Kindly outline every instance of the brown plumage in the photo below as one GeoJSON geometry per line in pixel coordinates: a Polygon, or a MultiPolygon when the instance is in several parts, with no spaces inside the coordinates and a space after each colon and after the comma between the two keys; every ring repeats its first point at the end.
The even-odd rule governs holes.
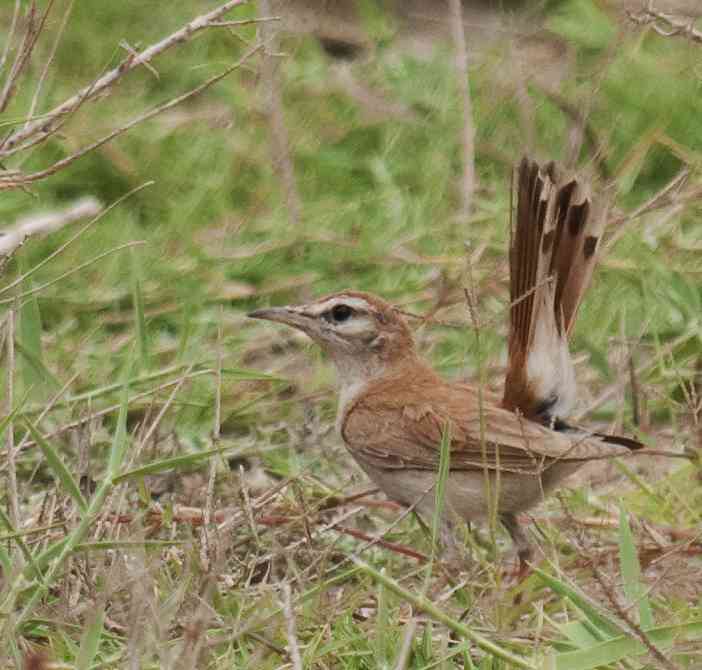
{"type": "Polygon", "coordinates": [[[598,435],[569,425],[564,420],[575,399],[575,379],[568,349],[568,337],[594,265],[603,217],[593,221],[591,201],[577,179],[561,180],[552,164],[543,169],[526,158],[519,166],[517,180],[517,210],[510,248],[511,327],[508,345],[509,361],[503,398],[472,385],[442,380],[416,353],[410,331],[402,316],[392,305],[371,294],[347,290],[304,305],[259,310],[250,316],[281,322],[306,332],[330,354],[337,368],[340,390],[337,425],[348,449],[370,478],[391,498],[407,505],[415,505],[419,515],[430,518],[434,509],[434,492],[443,435],[450,440],[450,469],[446,489],[442,537],[450,544],[452,523],[457,517],[469,521],[483,518],[494,508],[515,541],[523,562],[529,557],[529,546],[514,516],[535,504],[564,477],[588,460],[616,456],[643,445],[632,439],[598,435]]]}
{"type": "Polygon", "coordinates": [[[519,167],[517,181],[517,207],[510,248],[510,297],[511,301],[508,367],[503,401],[506,408],[521,411],[525,417],[536,419],[567,415],[574,403],[576,394],[574,373],[568,349],[568,341],[582,297],[591,279],[604,220],[602,213],[593,216],[591,200],[583,186],[575,178],[563,179],[552,162],[542,169],[535,163],[524,158],[519,167]]]}

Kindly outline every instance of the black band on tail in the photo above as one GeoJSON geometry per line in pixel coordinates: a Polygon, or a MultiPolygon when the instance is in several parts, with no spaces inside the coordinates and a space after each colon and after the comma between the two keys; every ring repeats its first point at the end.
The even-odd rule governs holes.
{"type": "Polygon", "coordinates": [[[623,446],[631,450],[636,450],[644,448],[646,446],[639,441],[634,439],[620,436],[615,436],[598,433],[594,433],[594,435],[601,438],[606,443],[623,446]]]}
{"type": "MultiPolygon", "coordinates": [[[[592,433],[592,435],[601,439],[606,443],[625,447],[633,451],[641,449],[645,447],[643,443],[635,439],[621,436],[609,435],[601,433],[592,433]]],[[[573,431],[582,433],[582,429],[579,429],[556,417],[550,417],[546,414],[543,418],[545,418],[544,426],[545,425],[558,432],[569,432],[573,431]]]]}

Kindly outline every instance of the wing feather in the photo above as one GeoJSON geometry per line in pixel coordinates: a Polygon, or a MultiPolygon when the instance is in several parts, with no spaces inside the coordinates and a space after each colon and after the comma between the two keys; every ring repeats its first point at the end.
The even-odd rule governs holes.
{"type": "Polygon", "coordinates": [[[415,384],[403,393],[391,394],[369,391],[350,407],[342,424],[342,437],[355,456],[377,467],[388,469],[414,468],[435,470],[438,466],[442,437],[447,430],[450,438],[451,470],[474,470],[485,469],[535,474],[559,461],[577,462],[619,455],[629,451],[626,447],[604,443],[603,439],[585,431],[558,432],[498,406],[493,395],[487,395],[482,408],[475,388],[462,384],[442,384],[432,387],[432,397],[427,397],[422,386],[415,384]]]}

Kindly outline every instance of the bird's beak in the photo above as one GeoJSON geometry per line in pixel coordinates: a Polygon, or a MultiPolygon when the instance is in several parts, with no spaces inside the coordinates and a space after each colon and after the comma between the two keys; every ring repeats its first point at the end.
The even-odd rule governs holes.
{"type": "Polygon", "coordinates": [[[304,313],[303,307],[289,306],[283,307],[273,307],[256,310],[246,315],[250,318],[266,320],[282,323],[308,333],[314,323],[314,319],[304,313]]]}

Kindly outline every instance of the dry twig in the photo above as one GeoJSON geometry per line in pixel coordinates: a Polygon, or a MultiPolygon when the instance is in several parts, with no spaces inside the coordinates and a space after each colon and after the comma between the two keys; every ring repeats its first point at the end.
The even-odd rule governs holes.
{"type": "Polygon", "coordinates": [[[46,178],[67,167],[77,160],[139,124],[164,112],[199,94],[231,73],[261,48],[259,44],[245,53],[241,59],[218,74],[212,77],[193,89],[154,108],[112,131],[98,140],[86,146],[74,153],[56,162],[44,170],[28,174],[23,174],[16,171],[11,171],[0,175],[0,191],[9,189],[18,188],[46,178]]]}
{"type": "MultiPolygon", "coordinates": [[[[8,494],[9,504],[9,517],[15,531],[19,529],[19,523],[20,517],[14,443],[14,425],[12,419],[10,418],[6,427],[7,463],[8,494]]],[[[15,342],[15,311],[13,307],[8,314],[6,323],[7,333],[6,341],[7,351],[6,371],[7,375],[6,408],[6,416],[11,417],[14,408],[15,342]]]]}
{"type": "Polygon", "coordinates": [[[677,36],[686,38],[695,43],[702,44],[702,31],[698,30],[694,27],[694,18],[687,18],[656,10],[651,2],[646,9],[638,13],[627,11],[628,18],[635,24],[645,26],[649,26],[658,34],[664,37],[673,37],[677,36]]]}
{"type": "Polygon", "coordinates": [[[173,47],[189,41],[198,33],[212,26],[224,15],[236,7],[245,4],[248,0],[229,0],[206,14],[200,15],[172,34],[136,54],[130,54],[117,66],[38,119],[25,124],[22,128],[9,135],[0,147],[0,157],[6,157],[29,146],[28,141],[37,139],[42,141],[51,135],[63,118],[75,111],[86,101],[94,99],[109,89],[127,73],[150,62],[156,57],[173,47]]]}
{"type": "Polygon", "coordinates": [[[47,18],[53,6],[54,0],[49,0],[43,15],[37,16],[36,2],[32,2],[29,7],[25,33],[13,63],[7,76],[2,90],[0,94],[0,113],[4,112],[17,90],[20,76],[27,66],[39,38],[43,30],[47,18]]]}
{"type": "MultiPolygon", "coordinates": [[[[652,657],[656,659],[660,667],[670,670],[676,670],[676,666],[669,660],[653,642],[650,637],[629,614],[618,600],[614,583],[603,575],[593,560],[588,563],[594,577],[620,621],[629,629],[630,634],[637,638],[648,650],[652,657]]],[[[584,537],[577,534],[572,537],[580,555],[589,557],[592,553],[584,537]]],[[[573,526],[578,525],[563,497],[558,495],[565,516],[573,526]]]]}
{"type": "Polygon", "coordinates": [[[102,208],[101,203],[95,198],[91,196],[86,196],[65,209],[33,214],[21,218],[13,225],[0,231],[0,257],[11,255],[17,248],[21,246],[28,237],[50,233],[82,219],[97,216],[102,208]]]}
{"type": "Polygon", "coordinates": [[[294,670],[302,670],[303,667],[298,640],[297,639],[294,612],[292,602],[290,584],[285,581],[282,586],[284,615],[285,616],[288,642],[287,647],[291,660],[292,664],[294,670]]]}

